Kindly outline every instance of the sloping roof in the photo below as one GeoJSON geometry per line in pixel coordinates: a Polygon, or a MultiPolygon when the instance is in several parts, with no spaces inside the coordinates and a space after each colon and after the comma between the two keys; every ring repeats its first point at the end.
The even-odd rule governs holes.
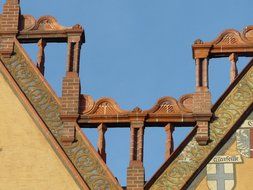
{"type": "Polygon", "coordinates": [[[9,58],[2,58],[2,63],[1,68],[6,70],[4,72],[9,74],[9,80],[17,84],[16,87],[22,95],[26,104],[33,109],[33,111],[41,120],[45,129],[57,148],[55,149],[60,151],[66,163],[66,167],[70,168],[69,170],[73,173],[73,177],[78,181],[81,188],[84,189],[109,189],[111,190],[122,189],[118,182],[109,170],[96,151],[90,143],[77,124],[75,127],[77,132],[76,137],[77,141],[70,146],[66,146],[61,143],[60,136],[63,128],[60,116],[60,101],[59,99],[50,87],[45,79],[38,70],[27,55],[22,47],[16,39],[15,41],[14,54],[9,58]]]}
{"type": "Polygon", "coordinates": [[[167,161],[166,161],[151,179],[151,180],[146,183],[145,189],[185,189],[190,185],[192,181],[207,164],[210,160],[227,141],[253,109],[253,59],[229,87],[212,108],[214,116],[210,124],[210,138],[211,140],[207,146],[200,146],[196,141],[194,137],[196,133],[196,129],[194,129],[167,161]]]}
{"type": "MultiPolygon", "coordinates": [[[[60,135],[62,127],[62,123],[59,117],[60,101],[42,76],[25,53],[18,41],[15,41],[15,54],[9,59],[4,58],[3,63],[0,67],[19,93],[26,105],[32,110],[36,117],[40,117],[43,129],[49,136],[50,142],[61,157],[65,165],[79,184],[81,188],[86,189],[88,188],[93,189],[105,188],[114,189],[122,189],[93,147],[89,142],[77,124],[76,123],[77,137],[77,142],[70,146],[65,146],[60,143],[60,135]]],[[[195,128],[185,140],[166,162],[162,166],[146,185],[144,189],[183,189],[189,186],[191,182],[206,165],[212,157],[233,133],[238,125],[239,125],[252,109],[253,85],[253,62],[252,60],[225,92],[213,107],[213,112],[215,117],[211,123],[210,130],[211,142],[206,146],[201,146],[195,141],[194,137],[196,133],[195,128]]]]}
{"type": "Polygon", "coordinates": [[[58,157],[59,157],[63,164],[76,182],[81,189],[89,189],[85,182],[83,180],[81,176],[69,159],[62,148],[56,140],[41,118],[38,114],[25,95],[14,80],[4,65],[2,61],[0,61],[0,71],[10,86],[12,90],[13,90],[20,101],[26,109],[29,114],[35,122],[37,126],[43,134],[48,142],[51,146],[58,157]]]}

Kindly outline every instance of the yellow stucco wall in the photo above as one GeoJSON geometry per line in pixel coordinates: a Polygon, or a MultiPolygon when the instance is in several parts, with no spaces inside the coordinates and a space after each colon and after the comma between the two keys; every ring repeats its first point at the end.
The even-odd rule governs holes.
{"type": "Polygon", "coordinates": [[[0,190],[75,190],[79,189],[79,188],[52,148],[25,109],[8,84],[0,72],[0,190]]]}
{"type": "MultiPolygon", "coordinates": [[[[253,174],[253,158],[247,158],[242,156],[243,163],[239,163],[235,164],[235,173],[236,171],[235,178],[235,190],[252,190],[253,188],[252,184],[253,182],[252,178],[253,174]]],[[[225,151],[224,155],[229,155],[231,156],[240,154],[237,150],[236,141],[234,141],[227,151],[225,151]]],[[[207,190],[209,189],[207,185],[206,176],[204,176],[204,177],[198,185],[196,189],[197,190],[207,190]]]]}

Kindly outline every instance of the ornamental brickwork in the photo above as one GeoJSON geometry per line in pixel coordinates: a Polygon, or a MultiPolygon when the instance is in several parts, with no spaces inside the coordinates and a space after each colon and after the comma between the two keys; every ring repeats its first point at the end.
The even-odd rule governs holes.
{"type": "MultiPolygon", "coordinates": [[[[249,26],[241,33],[234,30],[228,30],[224,32],[215,40],[211,42],[195,41],[192,47],[195,64],[196,88],[194,93],[184,95],[177,100],[169,96],[161,97],[152,108],[145,110],[137,107],[132,110],[122,110],[112,98],[102,98],[96,101],[86,94],[81,94],[81,84],[79,74],[81,46],[85,43],[84,29],[78,24],[71,27],[61,26],[53,16],[43,16],[37,19],[30,15],[22,15],[20,9],[20,4],[18,0],[7,0],[4,6],[0,21],[0,35],[1,44],[0,48],[1,60],[6,71],[18,86],[26,98],[27,103],[33,107],[35,112],[42,120],[57,145],[65,154],[61,155],[68,161],[64,163],[81,189],[102,190],[126,189],[131,190],[158,189],[184,189],[188,187],[196,176],[212,157],[223,145],[225,141],[252,107],[252,62],[238,75],[237,63],[239,56],[253,56],[253,27],[249,26]],[[130,140],[129,165],[126,172],[127,187],[122,187],[109,169],[106,163],[106,140],[105,135],[106,131],[127,126],[130,131],[130,140]],[[145,181],[145,166],[143,162],[143,157],[145,134],[145,128],[153,126],[162,127],[166,135],[165,148],[165,162],[149,181],[145,181]],[[69,44],[67,50],[66,71],[62,85],[62,97],[58,97],[47,82],[44,75],[46,69],[46,61],[45,48],[52,42],[69,44]],[[225,93],[213,107],[211,101],[211,93],[209,89],[209,69],[210,59],[228,56],[231,65],[230,70],[230,80],[231,84],[225,93]],[[194,126],[193,130],[178,148],[174,150],[173,130],[177,127],[194,126]],[[22,43],[37,43],[38,49],[37,62],[33,63],[22,47],[22,43]],[[97,128],[98,136],[97,148],[93,147],[81,129],[87,127],[97,128]]],[[[251,129],[250,135],[253,140],[253,134],[251,129]]],[[[253,144],[251,139],[251,149],[253,144]]]]}

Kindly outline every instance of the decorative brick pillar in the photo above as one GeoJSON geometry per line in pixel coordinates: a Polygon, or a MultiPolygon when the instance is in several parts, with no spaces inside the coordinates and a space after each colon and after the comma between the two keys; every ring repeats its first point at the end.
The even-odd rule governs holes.
{"type": "Polygon", "coordinates": [[[145,171],[143,165],[143,150],[144,130],[144,125],[145,115],[140,108],[139,109],[138,107],[133,110],[131,115],[130,116],[131,124],[130,128],[131,132],[130,151],[130,162],[129,166],[127,170],[127,190],[143,190],[144,188],[145,176],[145,171]]]}
{"type": "Polygon", "coordinates": [[[44,50],[46,45],[46,42],[42,39],[41,38],[38,42],[38,48],[39,50],[37,56],[37,67],[40,71],[42,74],[43,76],[44,74],[45,68],[44,63],[45,65],[45,54],[44,50]]]}
{"type": "Polygon", "coordinates": [[[80,80],[77,73],[73,72],[67,72],[67,73],[63,80],[62,95],[62,101],[61,118],[63,122],[64,128],[62,136],[62,142],[67,145],[72,143],[75,139],[75,130],[74,126],[79,116],[79,106],[80,86],[80,80]]]}
{"type": "Polygon", "coordinates": [[[196,58],[196,91],[193,97],[193,112],[195,117],[197,128],[197,133],[196,138],[197,142],[201,145],[205,145],[208,143],[209,139],[209,122],[212,115],[211,110],[211,94],[209,90],[208,66],[209,65],[208,58],[196,58]]]}
{"type": "Polygon", "coordinates": [[[229,57],[230,63],[231,61],[230,72],[230,83],[232,83],[234,81],[238,74],[237,64],[238,58],[236,54],[234,53],[232,53],[229,57]]]}
{"type": "Polygon", "coordinates": [[[166,125],[164,129],[165,129],[166,135],[166,144],[165,159],[166,160],[168,159],[174,150],[174,143],[173,136],[174,126],[170,123],[166,125]]]}
{"type": "Polygon", "coordinates": [[[202,61],[202,86],[205,88],[209,88],[209,71],[208,73],[209,67],[209,60],[208,58],[204,58],[202,61]]]}
{"type": "Polygon", "coordinates": [[[97,129],[98,129],[98,144],[97,142],[98,152],[99,154],[106,164],[106,149],[105,151],[106,144],[105,137],[105,133],[107,130],[107,126],[106,128],[105,124],[100,124],[97,129]]]}
{"type": "Polygon", "coordinates": [[[79,72],[80,53],[81,45],[81,36],[77,36],[73,35],[68,37],[68,48],[67,67],[67,71],[72,72],[80,73],[79,72]]]}
{"type": "Polygon", "coordinates": [[[195,60],[195,77],[196,85],[196,89],[198,89],[198,87],[202,86],[202,67],[201,69],[202,65],[202,60],[198,58],[195,60]]]}
{"type": "Polygon", "coordinates": [[[1,37],[0,48],[0,52],[2,55],[6,57],[10,57],[12,55],[13,51],[14,43],[14,39],[15,39],[18,32],[19,24],[20,9],[19,0],[7,0],[4,6],[3,7],[3,12],[1,18],[1,23],[0,21],[1,27],[1,31],[0,33],[1,37]]]}
{"type": "Polygon", "coordinates": [[[193,112],[195,117],[197,128],[197,133],[196,138],[197,142],[201,145],[205,145],[208,143],[209,137],[209,122],[212,115],[211,110],[211,95],[209,91],[205,91],[201,92],[196,92],[193,97],[193,112]]]}
{"type": "Polygon", "coordinates": [[[70,36],[68,40],[68,49],[67,70],[66,75],[63,80],[62,89],[62,101],[61,118],[63,122],[64,127],[61,140],[65,145],[69,145],[75,141],[75,124],[79,116],[79,110],[80,88],[79,68],[80,46],[80,36],[70,36]]]}

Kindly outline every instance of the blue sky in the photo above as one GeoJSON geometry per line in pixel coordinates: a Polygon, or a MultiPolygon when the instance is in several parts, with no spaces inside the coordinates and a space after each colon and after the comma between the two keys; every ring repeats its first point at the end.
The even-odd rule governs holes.
{"type": "MultiPolygon", "coordinates": [[[[165,96],[180,97],[181,95],[194,92],[195,81],[194,62],[192,55],[191,46],[195,39],[200,38],[205,41],[213,40],[221,31],[230,28],[241,30],[248,25],[253,24],[253,2],[249,0],[215,0],[211,1],[203,0],[176,0],[172,1],[166,0],[159,0],[155,1],[147,0],[47,0],[26,1],[21,0],[22,14],[30,14],[38,18],[43,15],[53,15],[62,25],[69,26],[79,23],[84,27],[86,35],[86,42],[83,46],[81,54],[81,66],[80,75],[82,82],[82,93],[91,95],[96,99],[105,96],[113,97],[123,109],[132,109],[136,106],[147,109],[153,106],[159,97],[165,96]]],[[[126,170],[129,160],[129,129],[109,129],[106,136],[107,140],[108,165],[124,186],[126,182],[126,170]]],[[[145,130],[145,147],[144,162],[146,170],[146,180],[155,172],[164,160],[164,152],[165,134],[162,128],[154,128],[145,130]]],[[[50,83],[60,96],[61,84],[66,62],[66,44],[49,44],[46,48],[46,76],[50,83]]],[[[229,59],[210,60],[210,87],[213,97],[213,103],[217,99],[229,84],[229,59]]],[[[189,130],[183,129],[177,129],[174,135],[176,145],[181,142],[189,130]]],[[[95,146],[97,135],[95,130],[84,130],[95,146]]],[[[31,56],[36,59],[36,50],[34,46],[25,46],[31,56]]],[[[248,59],[239,59],[239,68],[243,68],[248,59]]]]}

